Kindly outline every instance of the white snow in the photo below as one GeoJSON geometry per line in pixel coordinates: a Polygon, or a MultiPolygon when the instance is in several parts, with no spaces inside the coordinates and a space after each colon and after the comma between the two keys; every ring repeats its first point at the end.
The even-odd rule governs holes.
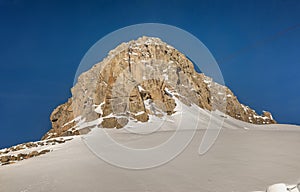
{"type": "Polygon", "coordinates": [[[144,91],[146,90],[140,85],[138,85],[138,88],[139,92],[144,91]]]}
{"type": "MultiPolygon", "coordinates": [[[[102,129],[96,128],[86,135],[74,136],[72,141],[50,147],[53,151],[44,155],[21,161],[11,165],[0,166],[0,191],[28,191],[32,192],[53,191],[79,192],[84,191],[104,191],[108,192],[123,191],[137,192],[144,191],[160,191],[169,192],[173,191],[230,192],[265,191],[270,184],[279,182],[286,183],[269,187],[268,192],[286,192],[285,186],[289,188],[296,186],[285,184],[299,182],[300,158],[300,127],[291,125],[255,125],[240,121],[228,116],[224,118],[222,112],[215,112],[216,116],[212,117],[210,112],[202,109],[195,105],[189,106],[183,104],[174,96],[176,104],[175,113],[169,116],[165,115],[161,117],[151,116],[149,122],[145,123],[130,121],[124,129],[104,129],[106,133],[122,145],[135,148],[147,148],[157,146],[172,136],[176,130],[182,133],[190,133],[196,126],[196,132],[186,149],[171,161],[156,168],[136,171],[124,169],[110,165],[95,155],[86,145],[86,139],[91,137],[101,141],[104,135],[102,129]],[[214,122],[224,121],[221,132],[212,148],[205,154],[201,156],[197,153],[200,144],[210,119],[214,122]]],[[[87,126],[96,126],[102,122],[101,118],[92,122],[86,122],[84,118],[80,118],[77,128],[83,128],[87,126]]],[[[151,100],[145,100],[146,108],[155,107],[151,100]]],[[[122,159],[131,159],[133,163],[139,163],[129,157],[117,156],[122,159]]],[[[110,145],[98,146],[109,149],[110,145]]],[[[290,192],[299,192],[296,188],[290,192]]],[[[166,89],[169,93],[173,94],[171,90],[166,89]]],[[[151,158],[156,159],[157,155],[151,158]]]]}
{"type": "Polygon", "coordinates": [[[146,109],[150,110],[151,108],[151,104],[149,104],[153,101],[150,99],[146,99],[148,100],[144,100],[144,105],[146,109]]]}
{"type": "Polygon", "coordinates": [[[76,130],[80,130],[87,127],[96,127],[96,126],[101,124],[103,120],[103,118],[100,118],[93,121],[86,122],[86,119],[84,118],[81,120],[80,121],[75,128],[76,130]]]}
{"type": "Polygon", "coordinates": [[[103,114],[102,107],[105,103],[105,101],[104,101],[97,106],[96,107],[95,112],[99,114],[103,114]]]}
{"type": "Polygon", "coordinates": [[[258,118],[266,120],[269,119],[268,117],[264,116],[257,115],[253,115],[253,117],[257,119],[258,118]]]}
{"type": "Polygon", "coordinates": [[[207,84],[209,84],[213,81],[209,80],[204,80],[203,82],[207,84]]]}
{"type": "Polygon", "coordinates": [[[242,104],[241,105],[242,107],[245,112],[247,112],[249,108],[249,107],[242,104]]]}
{"type": "Polygon", "coordinates": [[[79,116],[70,121],[64,124],[63,127],[69,125],[69,124],[74,122],[81,121],[79,120],[83,117],[81,116],[79,116]]]}
{"type": "Polygon", "coordinates": [[[171,91],[166,87],[165,89],[164,89],[167,94],[173,97],[174,93],[171,91]]]}
{"type": "Polygon", "coordinates": [[[146,112],[144,111],[140,111],[134,114],[134,115],[138,116],[144,114],[146,112]]]}
{"type": "MultiPolygon", "coordinates": [[[[270,115],[270,119],[273,120],[273,117],[271,113],[270,115]]],[[[264,113],[267,111],[263,110],[263,114],[264,113]]]]}

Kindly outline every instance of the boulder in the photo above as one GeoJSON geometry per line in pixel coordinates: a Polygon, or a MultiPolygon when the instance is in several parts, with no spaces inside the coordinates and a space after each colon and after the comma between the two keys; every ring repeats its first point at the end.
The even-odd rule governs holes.
{"type": "Polygon", "coordinates": [[[10,161],[11,156],[2,156],[0,157],[1,163],[6,163],[10,161]]]}

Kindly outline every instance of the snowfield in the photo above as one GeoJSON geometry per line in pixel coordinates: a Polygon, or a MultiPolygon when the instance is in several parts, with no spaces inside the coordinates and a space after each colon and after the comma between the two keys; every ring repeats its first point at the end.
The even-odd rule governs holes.
{"type": "MultiPolygon", "coordinates": [[[[198,108],[181,106],[176,114],[160,119],[153,118],[147,123],[130,122],[125,129],[117,130],[106,130],[111,137],[124,145],[133,148],[147,148],[156,146],[162,143],[172,136],[176,130],[172,126],[180,125],[181,129],[176,131],[183,134],[193,130],[188,129],[198,122],[198,126],[194,136],[190,143],[182,152],[169,162],[154,168],[139,170],[125,169],[109,164],[97,156],[87,145],[87,140],[91,138],[94,142],[101,139],[103,133],[97,127],[86,135],[72,136],[73,140],[59,145],[49,146],[53,151],[47,154],[25,160],[10,165],[0,166],[0,192],[80,192],[84,191],[89,192],[95,191],[112,192],[211,192],[239,192],[266,191],[269,185],[268,192],[282,192],[289,191],[285,187],[293,188],[300,180],[300,127],[292,125],[254,125],[236,120],[225,115],[219,115],[214,121],[225,121],[216,141],[210,150],[203,155],[199,155],[198,150],[210,118],[209,112],[198,108]]],[[[111,145],[106,145],[104,149],[109,150],[111,145]]],[[[296,187],[290,192],[299,192],[296,187]]],[[[154,156],[153,159],[159,158],[154,156]]],[[[119,156],[123,158],[131,158],[119,156]]]]}

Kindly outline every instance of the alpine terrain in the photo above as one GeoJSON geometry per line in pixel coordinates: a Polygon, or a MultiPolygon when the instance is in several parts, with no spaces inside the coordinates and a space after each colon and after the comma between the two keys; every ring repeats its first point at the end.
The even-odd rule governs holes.
{"type": "MultiPolygon", "coordinates": [[[[278,124],[270,112],[264,111],[260,115],[240,101],[228,87],[218,84],[211,78],[195,70],[194,65],[186,56],[160,39],[153,37],[141,37],[135,40],[121,44],[109,52],[107,57],[79,76],[76,84],[71,89],[72,97],[55,109],[50,116],[52,127],[39,141],[26,143],[0,150],[0,191],[31,191],[35,192],[46,191],[132,191],[152,191],[177,192],[181,191],[222,192],[238,191],[299,192],[300,172],[300,126],[278,124]],[[107,134],[120,145],[139,150],[153,149],[173,139],[177,133],[181,136],[192,135],[187,145],[175,141],[172,149],[183,148],[170,159],[159,166],[141,168],[144,162],[134,156],[116,153],[114,146],[105,141],[107,134]],[[206,136],[205,132],[210,125],[220,132],[215,142],[207,153],[199,155],[199,146],[206,136]],[[137,170],[117,165],[113,162],[129,162],[131,168],[136,166],[137,170]],[[102,156],[111,155],[117,161],[111,162],[102,156]]],[[[160,155],[150,155],[146,161],[155,162],[165,155],[171,154],[172,150],[166,150],[160,155]]]]}

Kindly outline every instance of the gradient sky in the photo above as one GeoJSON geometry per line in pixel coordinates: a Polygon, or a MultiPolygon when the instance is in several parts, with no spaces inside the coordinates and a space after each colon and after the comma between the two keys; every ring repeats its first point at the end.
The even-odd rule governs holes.
{"type": "Polygon", "coordinates": [[[176,26],[193,34],[205,44],[214,56],[220,66],[225,82],[238,97],[241,102],[252,107],[259,113],[264,109],[272,112],[275,119],[281,123],[300,124],[300,83],[298,74],[300,69],[300,1],[296,0],[261,1],[241,1],[237,0],[223,1],[176,1],[172,0],[164,1],[143,0],[131,1],[64,1],[0,0],[0,111],[1,128],[0,141],[0,148],[6,147],[19,143],[35,140],[39,140],[46,131],[50,129],[49,115],[55,107],[64,102],[71,96],[70,91],[76,70],[82,58],[89,48],[101,38],[110,32],[129,25],[141,23],[162,23],[176,26]]]}

